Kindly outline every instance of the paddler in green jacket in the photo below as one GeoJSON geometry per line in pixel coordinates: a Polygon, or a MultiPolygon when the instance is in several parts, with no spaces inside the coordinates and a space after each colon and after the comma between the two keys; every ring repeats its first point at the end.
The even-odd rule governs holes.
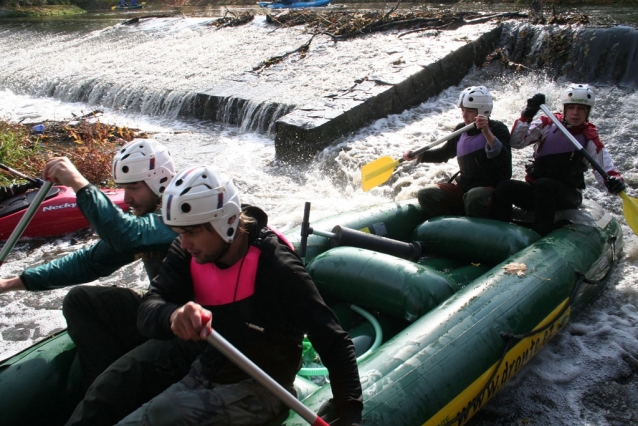
{"type": "MultiPolygon", "coordinates": [[[[14,290],[43,291],[87,283],[109,275],[140,258],[143,260],[149,279],[155,276],[170,245],[176,234],[162,222],[158,211],[163,191],[175,174],[173,159],[166,148],[154,140],[136,139],[121,148],[113,160],[113,179],[125,192],[125,199],[134,214],[126,213],[110,201],[104,193],[86,180],[66,157],[53,158],[47,162],[44,172],[45,179],[71,187],[76,193],[78,207],[101,239],[96,243],[48,263],[24,270],[21,276],[0,280],[0,292],[14,290]]],[[[67,321],[69,334],[76,344],[81,365],[85,387],[89,386],[102,371],[122,355],[147,340],[136,329],[137,308],[141,301],[141,292],[126,288],[95,286],[78,286],[70,290],[63,302],[63,313],[67,321]]]]}

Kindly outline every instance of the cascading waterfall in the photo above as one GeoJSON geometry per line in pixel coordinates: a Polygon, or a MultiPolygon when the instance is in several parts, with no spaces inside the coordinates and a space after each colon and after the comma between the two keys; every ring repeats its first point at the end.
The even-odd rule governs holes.
{"type": "Polygon", "coordinates": [[[252,131],[262,133],[271,134],[276,120],[292,110],[295,106],[268,102],[258,102],[230,96],[221,98],[218,102],[218,109],[215,121],[222,123],[235,125],[243,131],[252,131]]]}
{"type": "MultiPolygon", "coordinates": [[[[255,50],[269,53],[268,48],[260,48],[255,39],[262,40],[264,31],[259,22],[242,35],[239,29],[238,43],[251,54],[241,55],[241,61],[234,57],[224,60],[222,51],[229,36],[210,28],[211,18],[168,18],[142,20],[136,25],[123,25],[111,20],[112,25],[102,28],[103,22],[96,23],[97,29],[90,26],[76,25],[70,34],[61,31],[59,26],[66,27],[61,23],[34,23],[0,34],[0,54],[3,58],[3,65],[0,69],[0,88],[8,89],[15,93],[39,97],[51,97],[66,102],[79,102],[119,111],[166,119],[183,118],[203,119],[235,125],[243,130],[271,133],[276,120],[294,108],[294,103],[273,100],[275,92],[267,86],[247,93],[240,81],[251,77],[251,67],[261,59],[261,53],[255,55],[255,50]],[[242,88],[234,93],[233,86],[242,88]],[[233,73],[241,75],[233,78],[233,73]]],[[[289,42],[279,43],[278,49],[288,49],[297,37],[289,37],[289,42]]]]}
{"type": "Polygon", "coordinates": [[[634,89],[638,86],[638,30],[630,27],[596,28],[586,28],[566,26],[541,26],[525,24],[506,26],[502,36],[501,45],[510,60],[516,63],[520,63],[533,69],[543,69],[553,78],[562,77],[572,81],[581,81],[605,85],[612,85],[634,89]]]}

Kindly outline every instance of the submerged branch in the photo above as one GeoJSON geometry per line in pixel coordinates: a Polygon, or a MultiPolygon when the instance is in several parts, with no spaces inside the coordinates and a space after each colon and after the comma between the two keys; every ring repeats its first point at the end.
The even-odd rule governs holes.
{"type": "Polygon", "coordinates": [[[264,69],[281,62],[284,59],[292,54],[299,53],[301,58],[304,58],[309,48],[312,41],[317,34],[314,34],[309,40],[298,48],[280,55],[269,58],[253,68],[253,72],[254,71],[258,73],[264,69]]]}

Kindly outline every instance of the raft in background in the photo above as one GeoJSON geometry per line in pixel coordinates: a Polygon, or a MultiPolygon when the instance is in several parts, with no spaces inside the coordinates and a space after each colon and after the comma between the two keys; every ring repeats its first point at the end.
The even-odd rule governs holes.
{"type": "MultiPolygon", "coordinates": [[[[523,226],[487,220],[458,217],[435,218],[422,224],[421,208],[414,201],[388,204],[325,219],[304,228],[312,231],[305,246],[307,267],[322,295],[351,334],[356,347],[364,396],[364,425],[462,425],[468,420],[567,323],[573,314],[580,311],[600,293],[622,247],[622,233],[618,223],[595,205],[588,205],[585,219],[557,230],[543,238],[523,226]],[[373,235],[368,238],[362,234],[354,245],[374,247],[374,251],[362,247],[336,246],[340,229],[360,230],[373,235]],[[510,274],[502,267],[510,263],[525,264],[525,275],[510,274]],[[409,259],[414,256],[415,240],[424,255],[416,262],[385,253],[391,251],[409,259]],[[364,310],[367,319],[349,309],[351,303],[364,310]]],[[[74,346],[64,331],[0,363],[0,409],[3,414],[3,425],[63,425],[81,395],[81,377],[74,346]]],[[[332,396],[329,384],[320,388],[301,376],[295,383],[303,403],[316,412],[332,396]]],[[[303,244],[298,227],[285,234],[299,251],[303,244]]],[[[304,420],[292,414],[287,420],[283,418],[273,424],[306,425],[304,420]]],[[[323,414],[331,421],[335,417],[329,407],[323,414]]]]}

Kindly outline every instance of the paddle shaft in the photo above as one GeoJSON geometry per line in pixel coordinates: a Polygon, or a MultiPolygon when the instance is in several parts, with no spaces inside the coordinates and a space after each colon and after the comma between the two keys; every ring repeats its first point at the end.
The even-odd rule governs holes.
{"type": "MultiPolygon", "coordinates": [[[[464,133],[477,127],[474,122],[467,125],[435,141],[430,144],[412,152],[411,159],[430,149],[438,145],[464,133]]],[[[402,157],[399,162],[404,161],[402,157]]]]}
{"type": "MultiPolygon", "coordinates": [[[[363,166],[361,170],[362,185],[364,192],[384,182],[391,177],[396,167],[405,160],[403,157],[397,160],[385,156],[363,166]]],[[[474,129],[476,124],[472,123],[434,142],[411,153],[410,159],[413,159],[420,154],[469,130],[474,129]]]]}
{"type": "Polygon", "coordinates": [[[20,220],[18,224],[4,245],[0,253],[0,266],[1,266],[11,250],[19,239],[26,228],[37,211],[39,207],[53,185],[53,182],[49,182],[47,181],[40,190],[39,190],[31,204],[20,220]]]}
{"type": "Polygon", "coordinates": [[[16,170],[1,163],[0,164],[0,168],[9,172],[17,176],[36,184],[38,183],[36,180],[28,176],[27,176],[16,170]]]}
{"type": "Polygon", "coordinates": [[[594,159],[585,149],[565,127],[546,105],[542,104],[540,106],[541,110],[545,113],[569,140],[583,155],[590,163],[595,170],[606,180],[610,177],[603,168],[594,159]]]}
{"type": "Polygon", "coordinates": [[[328,423],[318,416],[282,387],[282,386],[269,376],[248,358],[214,330],[207,338],[208,342],[245,372],[275,395],[285,404],[298,414],[313,426],[328,426],[328,423]]]}

